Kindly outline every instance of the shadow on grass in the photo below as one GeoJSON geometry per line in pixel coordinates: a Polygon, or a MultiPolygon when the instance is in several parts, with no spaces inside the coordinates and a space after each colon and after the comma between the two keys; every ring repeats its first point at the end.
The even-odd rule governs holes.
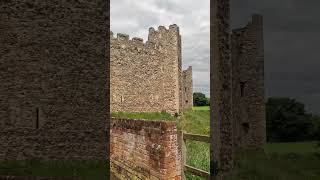
{"type": "Polygon", "coordinates": [[[315,153],[288,153],[284,154],[274,153],[267,153],[269,154],[253,152],[245,151],[247,152],[240,152],[236,153],[235,157],[235,161],[232,177],[228,178],[231,180],[320,180],[320,170],[319,166],[320,162],[320,157],[315,153]]]}
{"type": "Polygon", "coordinates": [[[4,161],[0,162],[0,176],[15,176],[38,177],[67,177],[79,179],[92,179],[94,180],[108,179],[109,175],[109,167],[106,162],[90,161],[58,161],[42,162],[35,160],[31,160],[27,161],[4,161]]]}

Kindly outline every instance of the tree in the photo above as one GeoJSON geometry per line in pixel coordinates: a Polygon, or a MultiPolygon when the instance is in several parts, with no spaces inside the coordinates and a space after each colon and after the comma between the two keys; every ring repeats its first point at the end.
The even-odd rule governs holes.
{"type": "Polygon", "coordinates": [[[268,141],[276,141],[285,142],[306,140],[306,139],[310,138],[310,130],[312,126],[311,116],[308,114],[306,114],[304,104],[300,103],[293,99],[287,98],[269,98],[266,104],[267,126],[267,137],[268,141]]]}
{"type": "Polygon", "coordinates": [[[208,106],[210,105],[210,101],[205,95],[205,94],[199,92],[195,92],[194,94],[193,92],[193,102],[194,106],[208,106]]]}

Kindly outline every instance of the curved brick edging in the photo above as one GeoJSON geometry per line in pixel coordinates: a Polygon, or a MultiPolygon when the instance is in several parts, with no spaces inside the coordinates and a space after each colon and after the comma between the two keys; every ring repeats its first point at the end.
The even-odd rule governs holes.
{"type": "Polygon", "coordinates": [[[123,119],[112,118],[110,129],[111,130],[110,147],[111,171],[121,179],[132,179],[136,178],[147,179],[181,179],[181,154],[178,145],[176,121],[157,121],[145,120],[123,119]]]}

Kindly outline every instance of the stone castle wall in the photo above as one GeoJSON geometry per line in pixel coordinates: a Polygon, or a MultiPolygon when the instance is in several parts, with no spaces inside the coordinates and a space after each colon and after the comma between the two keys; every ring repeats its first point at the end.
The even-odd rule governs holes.
{"type": "Polygon", "coordinates": [[[121,179],[147,179],[176,180],[181,179],[181,151],[178,146],[176,122],[164,121],[139,120],[125,119],[112,119],[111,126],[110,153],[111,171],[121,179]]]}
{"type": "Polygon", "coordinates": [[[183,71],[182,74],[182,89],[183,93],[182,94],[183,96],[182,101],[183,109],[188,109],[193,107],[193,90],[192,67],[190,66],[189,65],[188,69],[183,71]]]}
{"type": "Polygon", "coordinates": [[[142,38],[136,38],[129,39],[129,36],[124,34],[117,34],[117,37],[114,37],[112,32],[110,37],[111,45],[111,63],[110,67],[111,71],[111,112],[123,111],[132,112],[158,112],[165,111],[173,114],[182,112],[182,81],[181,58],[181,38],[178,25],[170,25],[168,30],[164,26],[160,26],[156,31],[153,27],[149,29],[148,41],[144,43],[142,38]]]}
{"type": "Polygon", "coordinates": [[[105,130],[109,115],[109,105],[108,101],[109,81],[108,55],[107,38],[109,34],[108,28],[109,24],[108,17],[109,3],[101,0],[95,1],[60,1],[56,0],[48,1],[23,1],[13,0],[0,2],[0,59],[1,63],[0,84],[0,132],[1,136],[0,145],[0,160],[32,157],[32,153],[38,152],[40,159],[55,159],[64,157],[70,159],[85,159],[83,158],[102,160],[107,158],[106,152],[108,144],[107,134],[105,130]],[[60,150],[54,152],[55,148],[60,150]]]}
{"type": "Polygon", "coordinates": [[[251,22],[243,28],[234,30],[232,36],[232,70],[233,76],[232,80],[233,88],[233,109],[234,123],[233,121],[234,129],[234,144],[236,148],[262,150],[266,142],[266,131],[264,89],[264,58],[263,35],[263,20],[261,15],[254,15],[251,22]]]}

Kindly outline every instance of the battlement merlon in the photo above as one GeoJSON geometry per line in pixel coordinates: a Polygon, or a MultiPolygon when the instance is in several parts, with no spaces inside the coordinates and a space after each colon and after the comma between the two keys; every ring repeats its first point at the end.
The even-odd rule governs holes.
{"type": "Polygon", "coordinates": [[[183,76],[189,75],[187,76],[192,76],[192,66],[189,66],[188,68],[182,71],[183,76]]]}
{"type": "Polygon", "coordinates": [[[263,24],[263,16],[259,14],[254,14],[252,17],[252,24],[255,25],[262,26],[263,24]]]}
{"type": "Polygon", "coordinates": [[[159,41],[166,40],[171,41],[169,40],[174,40],[178,42],[180,38],[180,33],[179,26],[175,24],[171,24],[168,29],[164,26],[159,26],[157,30],[154,29],[156,28],[151,27],[149,28],[148,41],[158,42],[159,41]]]}

